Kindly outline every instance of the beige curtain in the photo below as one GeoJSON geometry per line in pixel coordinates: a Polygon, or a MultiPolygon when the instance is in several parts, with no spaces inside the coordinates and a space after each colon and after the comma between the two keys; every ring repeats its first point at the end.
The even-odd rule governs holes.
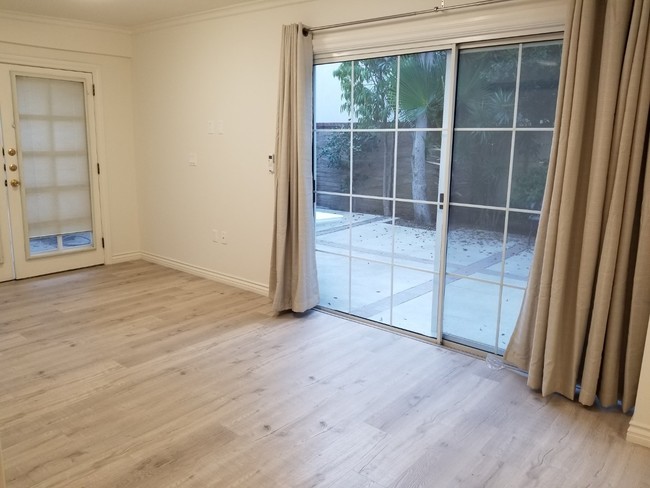
{"type": "Polygon", "coordinates": [[[529,372],[528,385],[546,395],[556,392],[570,398],[577,396],[580,403],[591,406],[597,397],[604,406],[616,405],[619,399],[625,412],[634,406],[650,310],[650,173],[648,169],[648,120],[650,100],[650,39],[648,34],[650,0],[570,0],[565,36],[556,126],[545,197],[528,288],[516,328],[505,354],[506,360],[529,372]]]}
{"type": "Polygon", "coordinates": [[[5,478],[3,465],[2,452],[2,447],[0,444],[0,488],[5,488],[5,478]]]}
{"type": "Polygon", "coordinates": [[[318,281],[316,273],[312,170],[312,77],[313,59],[311,35],[303,35],[303,25],[293,24],[283,27],[282,49],[281,54],[275,156],[276,160],[275,199],[275,215],[270,276],[270,294],[275,312],[291,310],[302,313],[319,303],[318,281]]]}

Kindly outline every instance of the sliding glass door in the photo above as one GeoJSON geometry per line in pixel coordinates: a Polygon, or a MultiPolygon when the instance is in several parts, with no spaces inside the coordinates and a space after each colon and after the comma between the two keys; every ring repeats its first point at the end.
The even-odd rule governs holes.
{"type": "Polygon", "coordinates": [[[368,59],[316,67],[315,110],[316,225],[319,272],[323,306],[430,336],[436,337],[440,268],[439,254],[440,236],[437,227],[441,211],[439,195],[443,141],[447,139],[448,91],[445,83],[450,66],[448,51],[435,51],[404,56],[368,59]]]}
{"type": "Polygon", "coordinates": [[[315,66],[314,89],[314,149],[317,249],[322,306],[434,338],[450,340],[488,351],[501,352],[510,336],[525,289],[550,153],[561,46],[558,41],[539,43],[523,43],[476,49],[449,49],[315,66]]]}
{"type": "Polygon", "coordinates": [[[552,138],[561,51],[560,43],[534,43],[463,50],[459,52],[448,221],[444,329],[449,339],[482,349],[498,352],[506,347],[518,315],[527,282],[545,183],[552,138]]]}

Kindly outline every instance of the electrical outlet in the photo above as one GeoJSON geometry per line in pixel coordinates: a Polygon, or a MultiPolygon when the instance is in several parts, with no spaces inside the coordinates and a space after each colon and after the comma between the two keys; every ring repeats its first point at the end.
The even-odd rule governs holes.
{"type": "Polygon", "coordinates": [[[189,153],[188,158],[188,162],[189,166],[197,166],[198,162],[198,158],[196,153],[189,153]]]}

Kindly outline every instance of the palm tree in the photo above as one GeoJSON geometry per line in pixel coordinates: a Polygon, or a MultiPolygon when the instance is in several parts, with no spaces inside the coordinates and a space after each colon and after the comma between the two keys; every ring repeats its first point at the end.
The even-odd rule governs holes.
{"type": "MultiPolygon", "coordinates": [[[[397,100],[397,57],[374,58],[354,62],[354,84],[352,80],[353,76],[352,63],[344,63],[333,73],[340,81],[342,92],[342,110],[354,113],[357,128],[388,128],[394,124],[396,107],[399,107],[399,116],[401,125],[418,129],[441,127],[444,97],[444,87],[446,68],[446,51],[439,51],[402,56],[400,61],[399,104],[397,100]]],[[[413,134],[413,140],[411,154],[411,183],[413,199],[427,201],[426,160],[426,130],[415,130],[413,134]]],[[[375,135],[383,158],[383,197],[391,195],[393,181],[393,171],[389,145],[390,134],[384,133],[375,135]]],[[[433,218],[428,205],[414,202],[414,216],[417,223],[423,225],[431,225],[433,218]]],[[[385,201],[384,213],[388,214],[390,210],[389,202],[385,201]]]]}
{"type": "MultiPolygon", "coordinates": [[[[423,129],[442,126],[446,68],[446,51],[436,51],[403,56],[400,63],[399,102],[399,116],[402,123],[415,129],[423,129]]],[[[427,132],[423,130],[415,130],[413,134],[413,143],[411,153],[411,177],[412,199],[424,201],[427,199],[426,159],[426,138],[427,132]]],[[[430,206],[422,203],[414,203],[414,217],[417,224],[429,226],[433,223],[430,206]]]]}

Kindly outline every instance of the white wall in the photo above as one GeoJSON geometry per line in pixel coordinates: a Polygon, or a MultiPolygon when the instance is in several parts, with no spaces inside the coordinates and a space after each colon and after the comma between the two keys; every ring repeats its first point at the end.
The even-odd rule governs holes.
{"type": "Polygon", "coordinates": [[[138,256],[141,248],[136,193],[137,187],[134,156],[131,48],[133,39],[129,32],[76,23],[45,21],[34,17],[0,14],[0,62],[27,63],[36,66],[61,67],[86,70],[94,72],[97,91],[96,99],[98,136],[98,149],[102,171],[100,178],[104,232],[107,239],[107,263],[138,256]]]}
{"type": "MultiPolygon", "coordinates": [[[[265,10],[221,16],[214,14],[157,26],[134,35],[134,81],[135,121],[143,252],[148,259],[243,286],[264,293],[268,286],[274,194],[274,177],[267,172],[266,159],[274,150],[276,101],[281,25],[300,21],[307,25],[316,26],[407,11],[433,8],[429,0],[320,0],[291,4],[265,10]],[[212,229],[228,232],[228,245],[222,245],[212,242],[212,229]],[[208,120],[223,121],[224,134],[207,134],[208,120]],[[189,153],[197,153],[198,163],[195,168],[188,165],[189,153]]],[[[515,4],[525,6],[519,10],[511,4],[471,13],[466,9],[446,16],[426,17],[417,21],[418,36],[434,39],[453,26],[470,38],[486,26],[503,22],[503,12],[510,13],[510,22],[536,24],[544,17],[563,20],[563,0],[545,1],[526,0],[515,4]],[[465,16],[463,23],[456,22],[460,15],[465,16]]],[[[380,36],[402,29],[401,43],[413,32],[412,23],[399,22],[390,26],[316,35],[315,47],[332,55],[339,49],[377,43],[380,36]]]]}
{"type": "Polygon", "coordinates": [[[635,412],[631,421],[627,436],[627,440],[649,447],[650,447],[650,323],[648,324],[649,329],[646,338],[645,347],[635,409],[635,412]]]}

